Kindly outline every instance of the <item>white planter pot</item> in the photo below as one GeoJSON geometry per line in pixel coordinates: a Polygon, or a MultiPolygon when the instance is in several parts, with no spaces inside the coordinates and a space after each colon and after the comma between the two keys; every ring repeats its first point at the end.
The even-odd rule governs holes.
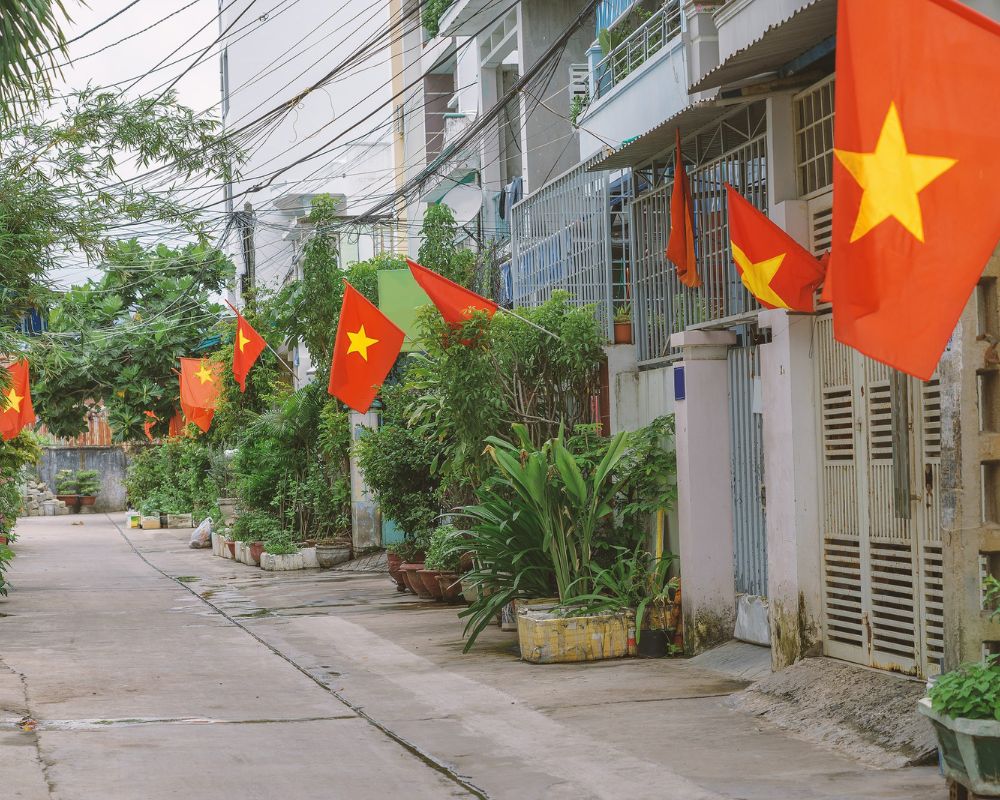
{"type": "Polygon", "coordinates": [[[213,555],[220,557],[222,556],[221,550],[223,546],[223,536],[219,533],[212,531],[211,538],[213,555]]]}
{"type": "Polygon", "coordinates": [[[160,529],[161,527],[160,514],[155,514],[153,515],[143,515],[141,518],[141,529],[160,529]]]}
{"type": "Polygon", "coordinates": [[[231,552],[227,542],[231,541],[227,539],[223,543],[223,547],[222,549],[223,553],[223,557],[229,559],[233,559],[234,555],[231,552]]]}
{"type": "Polygon", "coordinates": [[[302,553],[284,555],[277,555],[266,553],[262,554],[261,559],[261,568],[270,571],[283,571],[300,570],[305,568],[305,564],[302,553]]]}
{"type": "Polygon", "coordinates": [[[300,550],[299,554],[302,558],[303,562],[303,568],[308,569],[318,569],[320,566],[316,555],[316,551],[315,547],[308,547],[300,550]]]}
{"type": "Polygon", "coordinates": [[[171,529],[193,528],[192,514],[188,514],[167,514],[167,527],[171,529]]]}

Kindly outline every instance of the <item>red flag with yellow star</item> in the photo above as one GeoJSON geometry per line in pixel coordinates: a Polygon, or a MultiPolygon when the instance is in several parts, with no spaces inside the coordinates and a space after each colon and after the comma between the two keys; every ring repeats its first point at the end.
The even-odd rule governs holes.
{"type": "Polygon", "coordinates": [[[964,307],[1000,237],[1000,209],[994,197],[1000,179],[1000,141],[995,112],[1000,106],[1000,25],[955,0],[840,0],[838,8],[833,191],[832,295],[835,338],[869,356],[923,379],[930,378],[964,307]]]}
{"type": "Polygon", "coordinates": [[[675,131],[676,138],[674,180],[671,198],[670,216],[671,222],[668,242],[665,255],[676,267],[678,278],[683,285],[693,288],[701,286],[702,282],[697,270],[694,242],[693,201],[689,182],[684,165],[681,147],[680,128],[675,131]]]}
{"type": "Polygon", "coordinates": [[[736,191],[732,186],[726,183],[730,242],[733,259],[745,287],[765,308],[784,308],[797,311],[815,311],[814,292],[823,279],[823,271],[819,261],[736,191]]]}
{"type": "Polygon", "coordinates": [[[359,413],[367,412],[400,352],[404,341],[404,333],[358,291],[345,281],[345,292],[335,341],[328,392],[359,413]]]}
{"type": "Polygon", "coordinates": [[[6,367],[12,378],[7,389],[0,391],[0,435],[5,441],[16,437],[24,427],[34,423],[36,419],[33,409],[30,393],[29,365],[27,359],[22,359],[6,367]]]}
{"type": "Polygon", "coordinates": [[[237,327],[234,342],[233,372],[235,380],[239,384],[241,392],[246,392],[246,377],[254,364],[266,347],[266,342],[260,335],[230,303],[229,305],[237,315],[237,327]]]}
{"type": "Polygon", "coordinates": [[[471,317],[474,312],[482,311],[492,318],[499,308],[496,303],[434,272],[407,258],[408,265],[415,280],[436,306],[447,324],[454,327],[460,325],[471,317]]]}
{"type": "Polygon", "coordinates": [[[196,424],[204,433],[209,429],[217,402],[221,384],[219,365],[204,358],[181,358],[180,393],[181,407],[187,421],[196,424]]]}

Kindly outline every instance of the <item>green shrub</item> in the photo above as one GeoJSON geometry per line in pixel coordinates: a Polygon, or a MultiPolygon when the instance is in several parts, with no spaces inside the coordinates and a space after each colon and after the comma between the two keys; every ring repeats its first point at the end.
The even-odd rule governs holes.
{"type": "Polygon", "coordinates": [[[157,445],[145,447],[132,456],[126,475],[125,485],[130,504],[141,508],[176,514],[191,513],[199,519],[209,516],[218,499],[218,491],[211,474],[212,453],[210,445],[203,438],[175,437],[157,445]]]}
{"type": "Polygon", "coordinates": [[[79,486],[77,474],[68,469],[58,470],[55,476],[56,495],[74,495],[78,494],[79,486]]]}
{"type": "Polygon", "coordinates": [[[234,522],[231,531],[231,537],[239,541],[250,542],[276,540],[281,534],[280,522],[272,516],[256,511],[249,511],[238,516],[234,522]]]}
{"type": "Polygon", "coordinates": [[[99,471],[95,470],[81,470],[76,474],[77,486],[77,493],[84,496],[96,496],[100,491],[102,485],[99,471]]]}
{"type": "Polygon", "coordinates": [[[443,525],[435,529],[429,538],[429,545],[426,553],[425,568],[429,570],[436,570],[444,572],[458,572],[461,556],[464,550],[456,545],[457,529],[451,525],[443,525]]]}
{"type": "Polygon", "coordinates": [[[983,720],[1000,720],[1000,666],[996,657],[990,657],[985,662],[965,665],[956,670],[941,675],[930,689],[929,696],[934,710],[950,717],[983,720]]]}

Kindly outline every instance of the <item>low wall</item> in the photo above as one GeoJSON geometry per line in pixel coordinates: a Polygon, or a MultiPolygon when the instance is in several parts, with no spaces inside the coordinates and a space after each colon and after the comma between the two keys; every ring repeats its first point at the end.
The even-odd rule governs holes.
{"type": "Polygon", "coordinates": [[[83,446],[79,447],[43,447],[41,460],[38,466],[38,476],[55,492],[55,475],[59,470],[66,469],[75,471],[84,470],[97,470],[100,474],[102,485],[94,507],[95,511],[120,511],[126,509],[126,495],[124,481],[128,460],[122,446],[83,446]]]}

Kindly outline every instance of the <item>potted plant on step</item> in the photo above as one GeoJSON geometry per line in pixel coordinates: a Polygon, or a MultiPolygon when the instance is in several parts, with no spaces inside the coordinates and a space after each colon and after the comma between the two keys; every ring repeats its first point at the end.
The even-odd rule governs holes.
{"type": "Polygon", "coordinates": [[[423,533],[414,537],[412,541],[412,547],[408,554],[408,560],[399,566],[409,589],[423,599],[432,599],[433,595],[421,579],[418,573],[425,568],[425,555],[428,545],[427,534],[423,533]]]}
{"type": "Polygon", "coordinates": [[[93,506],[101,489],[101,482],[100,473],[96,470],[81,470],[76,474],[77,488],[77,493],[79,496],[79,501],[82,506],[93,506]]]}
{"type": "Polygon", "coordinates": [[[614,344],[630,344],[633,342],[632,319],[632,313],[631,304],[625,303],[617,308],[614,318],[614,344]]]}
{"type": "MultiPolygon", "coordinates": [[[[990,655],[983,662],[966,665],[937,677],[927,696],[919,701],[918,710],[930,719],[938,740],[943,771],[948,778],[962,785],[977,796],[1000,796],[1000,656],[990,655]]],[[[984,608],[995,608],[1000,596],[1000,583],[990,575],[985,582],[984,608]]],[[[1000,610],[994,610],[992,618],[1000,614],[1000,610]]]]}
{"type": "Polygon", "coordinates": [[[56,499],[63,502],[70,508],[76,508],[79,504],[78,482],[76,474],[72,470],[64,469],[58,471],[55,476],[56,495],[56,499]]]}

